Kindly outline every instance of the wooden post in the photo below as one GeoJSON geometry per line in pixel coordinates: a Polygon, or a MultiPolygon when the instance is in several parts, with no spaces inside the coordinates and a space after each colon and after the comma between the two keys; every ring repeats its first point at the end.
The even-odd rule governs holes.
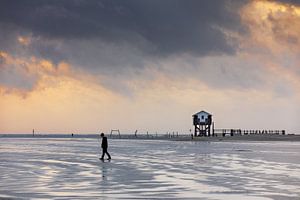
{"type": "Polygon", "coordinates": [[[135,133],[135,137],[137,137],[137,134],[138,130],[136,130],[135,133]]]}

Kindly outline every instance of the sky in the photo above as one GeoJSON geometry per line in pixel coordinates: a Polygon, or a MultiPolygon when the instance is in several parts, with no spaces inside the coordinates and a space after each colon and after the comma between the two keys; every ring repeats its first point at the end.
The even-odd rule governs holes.
{"type": "Polygon", "coordinates": [[[192,126],[192,115],[202,110],[212,113],[216,128],[269,129],[285,130],[289,133],[300,133],[300,1],[286,0],[279,1],[213,0],[126,0],[67,0],[33,0],[29,1],[3,0],[0,3],[0,133],[31,133],[33,128],[38,133],[91,133],[108,132],[112,129],[118,129],[124,133],[133,133],[136,129],[141,133],[162,133],[171,132],[188,133],[192,126]]]}

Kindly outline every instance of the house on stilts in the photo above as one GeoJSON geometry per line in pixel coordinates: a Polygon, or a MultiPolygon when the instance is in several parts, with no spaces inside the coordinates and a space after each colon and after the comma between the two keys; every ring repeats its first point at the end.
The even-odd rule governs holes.
{"type": "Polygon", "coordinates": [[[194,134],[194,136],[209,136],[213,135],[213,131],[214,127],[213,128],[212,114],[209,113],[205,111],[201,111],[193,115],[194,134]]]}

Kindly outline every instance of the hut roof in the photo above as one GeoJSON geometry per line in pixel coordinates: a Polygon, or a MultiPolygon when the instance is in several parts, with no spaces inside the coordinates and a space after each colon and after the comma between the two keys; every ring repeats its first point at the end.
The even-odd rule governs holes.
{"type": "Polygon", "coordinates": [[[202,110],[202,111],[199,112],[194,114],[193,116],[201,114],[213,115],[207,112],[202,110]]]}

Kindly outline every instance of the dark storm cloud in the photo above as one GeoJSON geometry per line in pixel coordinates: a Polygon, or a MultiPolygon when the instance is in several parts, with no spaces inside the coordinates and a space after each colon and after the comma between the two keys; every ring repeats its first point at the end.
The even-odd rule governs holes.
{"type": "MultiPolygon", "coordinates": [[[[8,24],[29,32],[36,36],[52,39],[64,40],[68,39],[81,40],[98,39],[104,42],[113,43],[126,43],[135,46],[147,54],[164,56],[174,54],[187,53],[200,56],[212,53],[231,54],[235,52],[235,47],[228,43],[224,35],[220,29],[228,29],[236,31],[241,31],[242,29],[239,23],[239,18],[234,11],[240,6],[241,2],[214,0],[207,1],[189,0],[185,1],[181,0],[153,0],[149,1],[137,0],[125,0],[83,1],[79,0],[69,1],[46,1],[42,0],[30,1],[6,1],[4,0],[0,2],[0,21],[4,24],[8,24]]],[[[44,52],[50,54],[54,52],[44,47],[44,52]]]]}
{"type": "MultiPolygon", "coordinates": [[[[225,32],[244,34],[248,31],[240,24],[239,9],[248,1],[210,0],[103,0],[96,1],[92,0],[87,1],[75,0],[54,0],[50,1],[40,0],[23,1],[4,0],[0,2],[0,49],[16,57],[35,57],[50,60],[55,66],[62,61],[67,62],[76,70],[103,77],[99,82],[107,88],[129,94],[130,90],[130,81],[142,76],[144,80],[152,80],[151,73],[152,68],[168,75],[191,77],[206,80],[209,85],[222,87],[226,84],[219,80],[219,75],[215,72],[216,68],[200,66],[199,64],[185,69],[178,65],[171,65],[167,72],[164,71],[164,63],[174,59],[183,57],[200,58],[208,56],[233,55],[238,48],[233,38],[228,37],[225,32]],[[20,44],[17,39],[19,36],[31,38],[28,45],[20,44]],[[198,68],[201,76],[195,74],[194,68],[198,68]],[[209,76],[203,71],[210,71],[209,76]]],[[[225,79],[230,82],[231,78],[225,79]]]]}

